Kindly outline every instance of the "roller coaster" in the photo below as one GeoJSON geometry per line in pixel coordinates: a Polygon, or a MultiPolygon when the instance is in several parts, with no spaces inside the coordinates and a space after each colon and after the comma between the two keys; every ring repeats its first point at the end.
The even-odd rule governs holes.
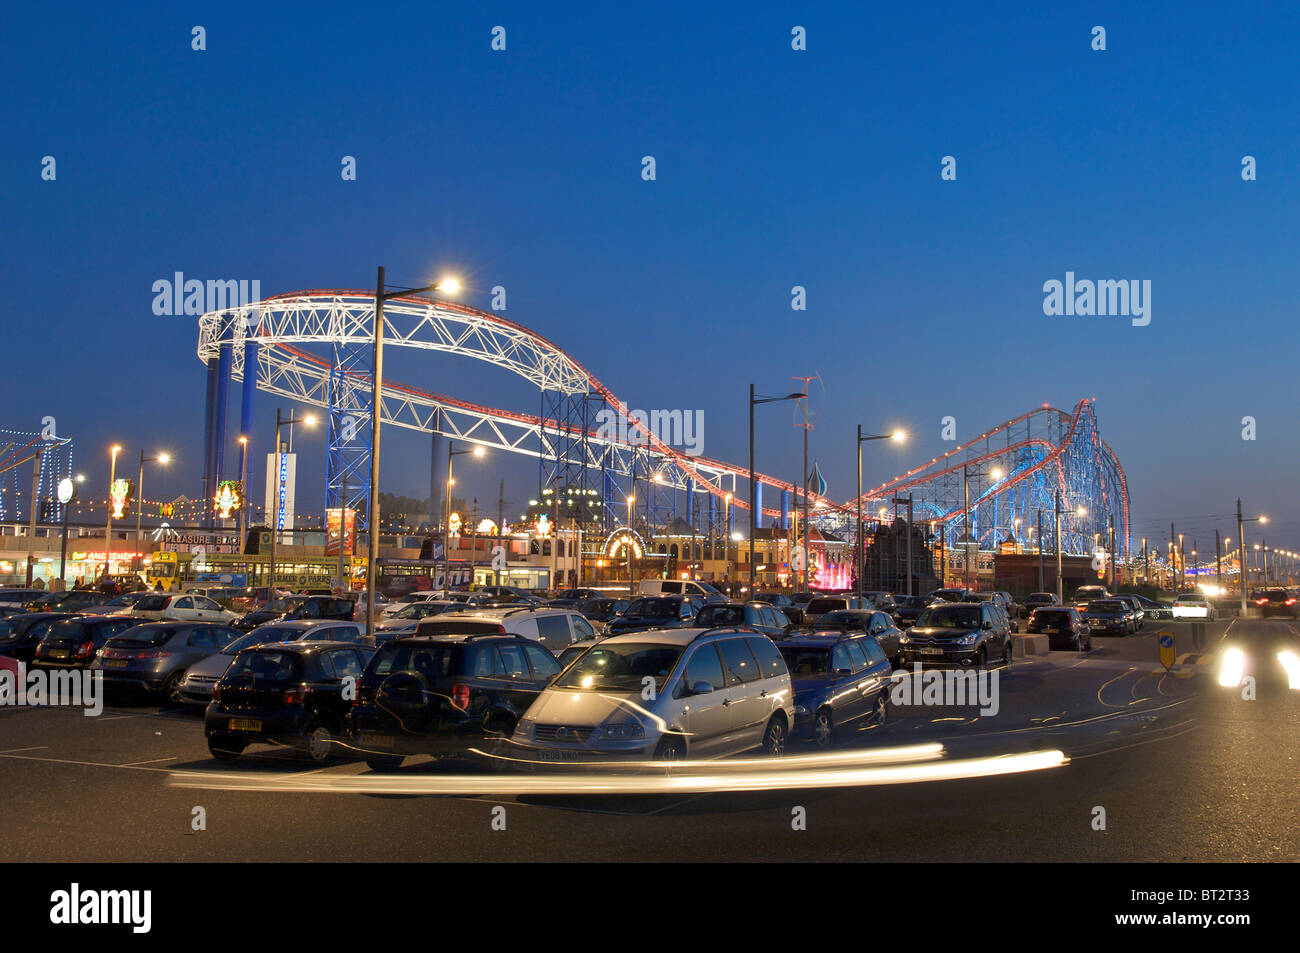
{"type": "MultiPolygon", "coordinates": [[[[533,457],[539,462],[539,486],[593,502],[581,520],[609,533],[617,526],[626,499],[633,498],[647,526],[663,527],[678,519],[707,536],[735,531],[736,511],[748,509],[748,468],[686,453],[664,441],[575,358],[541,335],[504,317],[447,301],[413,295],[387,299],[383,311],[383,344],[472,358],[515,373],[539,389],[538,414],[494,408],[385,379],[380,401],[381,423],[478,446],[533,457]],[[612,413],[628,422],[614,434],[595,424],[612,413]]],[[[1120,461],[1100,437],[1091,400],[1084,399],[1069,413],[1043,404],[862,495],[863,518],[875,525],[903,496],[911,497],[915,519],[927,522],[953,546],[976,539],[984,549],[1021,537],[1047,513],[1041,544],[1053,545],[1058,492],[1062,509],[1061,544],[1065,552],[1086,553],[1113,527],[1117,551],[1128,552],[1128,494],[1120,461]]],[[[208,370],[204,485],[213,488],[226,473],[226,418],[231,380],[242,381],[241,433],[250,433],[253,398],[256,389],[327,410],[326,506],[353,506],[363,526],[368,495],[375,298],[373,291],[326,289],[291,292],[200,316],[197,354],[208,370]]],[[[761,472],[755,476],[756,524],[788,528],[794,508],[806,505],[821,531],[852,537],[858,501],[836,501],[761,472]]]]}

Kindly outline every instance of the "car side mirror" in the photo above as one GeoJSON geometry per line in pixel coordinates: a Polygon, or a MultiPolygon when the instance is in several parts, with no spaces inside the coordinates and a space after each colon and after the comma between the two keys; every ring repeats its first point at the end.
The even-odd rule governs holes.
{"type": "Polygon", "coordinates": [[[834,669],[834,676],[837,678],[844,678],[849,677],[852,673],[851,669],[844,668],[834,669]]]}
{"type": "Polygon", "coordinates": [[[981,629],[986,630],[992,630],[992,622],[988,620],[984,620],[981,624],[981,629]]]}
{"type": "Polygon", "coordinates": [[[712,693],[715,690],[711,683],[703,681],[697,681],[690,686],[690,695],[703,695],[712,693]]]}

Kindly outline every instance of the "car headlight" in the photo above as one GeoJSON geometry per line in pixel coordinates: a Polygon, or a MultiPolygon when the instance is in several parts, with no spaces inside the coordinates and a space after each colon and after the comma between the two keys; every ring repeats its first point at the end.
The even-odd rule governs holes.
{"type": "Polygon", "coordinates": [[[1218,681],[1221,686],[1230,687],[1235,687],[1239,685],[1243,676],[1245,655],[1240,649],[1234,647],[1228,649],[1224,654],[1218,681]]]}
{"type": "Polygon", "coordinates": [[[1300,657],[1288,650],[1277,653],[1277,657],[1287,674],[1290,689],[1300,689],[1300,657]]]}
{"type": "Polygon", "coordinates": [[[644,738],[644,726],[638,722],[624,722],[626,723],[608,724],[593,732],[593,737],[598,736],[603,731],[604,737],[617,740],[621,739],[644,738]]]}
{"type": "Polygon", "coordinates": [[[977,633],[969,633],[956,640],[959,645],[972,645],[976,643],[979,637],[977,633]]]}
{"type": "Polygon", "coordinates": [[[899,641],[900,645],[905,644],[910,644],[911,640],[909,635],[903,632],[900,636],[899,641]]]}
{"type": "Polygon", "coordinates": [[[533,738],[533,730],[535,726],[535,721],[525,718],[518,721],[516,728],[515,735],[522,738],[529,739],[533,738]]]}

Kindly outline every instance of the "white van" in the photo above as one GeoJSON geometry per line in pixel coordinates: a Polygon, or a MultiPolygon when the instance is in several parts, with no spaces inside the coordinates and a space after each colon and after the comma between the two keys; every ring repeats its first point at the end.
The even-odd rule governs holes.
{"type": "Polygon", "coordinates": [[[705,601],[725,601],[726,597],[718,590],[707,583],[685,580],[664,580],[648,579],[640,581],[638,591],[641,596],[658,596],[679,595],[696,596],[705,601]]]}

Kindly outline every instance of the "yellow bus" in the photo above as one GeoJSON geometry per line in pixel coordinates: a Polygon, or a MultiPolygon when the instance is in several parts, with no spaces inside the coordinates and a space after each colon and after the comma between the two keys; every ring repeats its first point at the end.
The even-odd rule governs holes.
{"type": "Polygon", "coordinates": [[[178,553],[169,551],[160,551],[153,554],[151,560],[146,568],[146,579],[148,586],[152,589],[159,589],[163,591],[170,591],[179,584],[179,568],[178,553]]]}

